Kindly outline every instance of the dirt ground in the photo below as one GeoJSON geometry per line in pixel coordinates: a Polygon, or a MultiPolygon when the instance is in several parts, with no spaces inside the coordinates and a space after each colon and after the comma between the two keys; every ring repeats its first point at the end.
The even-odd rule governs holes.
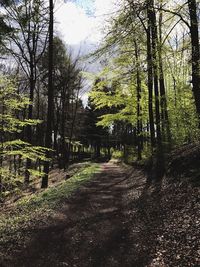
{"type": "MultiPolygon", "coordinates": [[[[12,253],[10,260],[5,261],[2,267],[54,267],[58,266],[81,267],[147,267],[156,266],[160,267],[189,266],[200,266],[197,261],[186,261],[181,263],[180,258],[174,259],[173,264],[164,260],[165,250],[159,252],[160,243],[162,243],[164,222],[166,217],[166,212],[161,207],[160,195],[159,192],[150,192],[154,195],[149,196],[149,189],[146,184],[146,178],[141,170],[124,168],[112,163],[106,163],[102,165],[102,172],[86,185],[82,186],[75,194],[66,201],[59,211],[55,211],[54,217],[49,220],[45,226],[31,229],[29,233],[23,233],[28,235],[27,242],[24,248],[19,248],[17,252],[12,253]]],[[[170,246],[169,241],[167,246],[170,246]]]]}

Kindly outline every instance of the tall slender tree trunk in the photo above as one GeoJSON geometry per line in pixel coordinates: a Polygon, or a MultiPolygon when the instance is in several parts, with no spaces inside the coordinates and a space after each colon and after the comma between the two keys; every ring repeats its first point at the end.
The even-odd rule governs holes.
{"type": "Polygon", "coordinates": [[[152,42],[152,49],[153,69],[153,76],[154,84],[155,104],[155,113],[156,121],[155,119],[156,125],[156,130],[157,142],[158,148],[161,146],[162,142],[160,122],[160,101],[158,77],[158,49],[157,45],[158,41],[157,34],[157,29],[156,16],[154,8],[154,0],[149,1],[151,2],[149,16],[150,22],[151,20],[152,32],[151,40],[152,42]]]}
{"type": "Polygon", "coordinates": [[[0,106],[1,108],[1,112],[2,118],[0,126],[0,194],[2,191],[3,187],[2,172],[3,162],[3,158],[4,142],[4,133],[5,135],[4,128],[4,114],[5,110],[4,105],[4,98],[3,98],[0,106]]]}
{"type": "Polygon", "coordinates": [[[196,0],[188,0],[188,4],[190,17],[190,25],[191,23],[190,29],[192,48],[192,78],[193,92],[195,101],[196,109],[199,117],[200,119],[200,57],[199,38],[198,24],[197,9],[197,4],[196,0]]]}
{"type": "Polygon", "coordinates": [[[59,159],[58,142],[58,137],[59,121],[59,115],[60,115],[58,107],[58,105],[55,112],[54,125],[54,148],[53,146],[55,153],[56,151],[56,158],[59,159]]]}
{"type": "MultiPolygon", "coordinates": [[[[69,143],[71,144],[74,132],[74,129],[77,115],[78,107],[79,96],[81,85],[82,84],[80,84],[77,90],[76,98],[75,107],[72,113],[72,121],[71,126],[69,139],[69,143]]],[[[69,146],[68,151],[68,159],[70,159],[70,153],[71,155],[70,146],[70,145],[69,146]]],[[[67,167],[69,167],[69,160],[67,163],[67,167]]],[[[73,102],[72,105],[73,107],[73,102]]]]}
{"type": "Polygon", "coordinates": [[[152,54],[151,35],[151,22],[149,17],[150,15],[150,11],[149,6],[148,4],[147,16],[148,14],[148,19],[147,38],[147,62],[148,80],[148,102],[149,120],[150,134],[151,140],[151,144],[152,150],[155,146],[155,132],[154,121],[153,102],[153,65],[152,54]]]}
{"type": "MultiPolygon", "coordinates": [[[[34,66],[32,62],[30,65],[30,77],[29,81],[30,87],[30,93],[29,97],[30,103],[28,107],[28,119],[32,120],[33,118],[33,102],[34,98],[35,82],[34,66]]],[[[30,179],[30,175],[29,170],[31,167],[31,160],[29,159],[27,159],[26,163],[25,178],[24,180],[25,184],[29,184],[30,179]]],[[[31,145],[32,143],[32,129],[31,125],[28,125],[27,128],[27,140],[31,145]]]]}
{"type": "Polygon", "coordinates": [[[139,55],[139,51],[137,41],[134,41],[135,49],[136,66],[137,86],[137,155],[138,153],[137,157],[139,161],[140,160],[142,159],[142,120],[141,115],[142,117],[141,110],[141,83],[140,70],[139,63],[140,65],[139,55]]]}
{"type": "Polygon", "coordinates": [[[61,164],[63,169],[65,170],[66,168],[66,149],[65,132],[65,125],[66,119],[65,112],[66,104],[65,106],[66,101],[65,100],[66,96],[65,93],[66,95],[64,88],[63,90],[63,94],[61,95],[62,99],[62,105],[61,122],[61,137],[62,149],[61,153],[62,161],[61,159],[62,164],[61,164]]]}
{"type": "MultiPolygon", "coordinates": [[[[169,119],[167,105],[166,91],[165,84],[163,68],[162,53],[162,11],[160,11],[159,18],[159,36],[158,51],[159,69],[159,79],[161,104],[161,110],[162,128],[162,129],[163,134],[164,138],[166,134],[166,140],[169,148],[171,147],[171,135],[169,119]]],[[[162,1],[161,4],[162,6],[162,1]]]]}
{"type": "Polygon", "coordinates": [[[159,179],[163,177],[165,164],[164,161],[163,148],[162,141],[161,126],[160,105],[159,83],[158,64],[158,37],[157,26],[156,15],[154,5],[154,0],[149,0],[148,3],[148,17],[150,25],[151,39],[150,39],[152,47],[153,75],[154,86],[155,102],[155,113],[156,135],[156,171],[155,176],[156,174],[156,179],[159,179]]]}
{"type": "MultiPolygon", "coordinates": [[[[73,146],[71,142],[71,138],[69,135],[69,141],[66,146],[65,155],[66,153],[65,164],[65,168],[68,168],[70,163],[71,155],[72,150],[73,152],[73,146]]],[[[70,95],[69,91],[68,92],[66,95],[66,119],[69,126],[70,124],[71,116],[70,116],[72,113],[70,109],[70,95]]],[[[69,89],[70,87],[69,83],[68,86],[68,91],[69,89]]],[[[69,134],[70,136],[70,132],[69,130],[69,134]]]]}
{"type": "MultiPolygon", "coordinates": [[[[45,140],[45,146],[50,149],[52,148],[52,129],[53,109],[54,103],[53,98],[54,100],[53,81],[53,29],[54,23],[53,18],[54,20],[53,9],[53,0],[49,0],[49,13],[50,17],[49,24],[49,51],[48,80],[48,105],[47,120],[47,124],[45,140]]],[[[44,188],[48,187],[48,177],[50,165],[51,164],[47,161],[44,165],[44,172],[45,174],[42,180],[42,184],[41,187],[44,188]]],[[[46,156],[49,158],[51,153],[52,152],[48,151],[46,156]]]]}

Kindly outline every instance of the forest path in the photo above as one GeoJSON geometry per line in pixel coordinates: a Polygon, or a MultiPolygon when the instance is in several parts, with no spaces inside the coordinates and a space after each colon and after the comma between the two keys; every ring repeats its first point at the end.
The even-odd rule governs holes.
{"type": "Polygon", "coordinates": [[[148,259],[148,246],[149,236],[145,232],[146,226],[142,226],[139,217],[137,202],[145,185],[145,178],[141,171],[130,169],[125,169],[113,163],[106,163],[101,165],[102,172],[96,175],[93,180],[86,185],[82,186],[73,196],[68,199],[60,211],[55,213],[54,223],[35,230],[31,235],[31,239],[28,245],[20,252],[15,257],[14,261],[8,266],[26,266],[43,266],[54,267],[58,266],[81,267],[91,266],[98,267],[110,267],[114,266],[133,267],[139,267],[146,266],[148,259]]]}

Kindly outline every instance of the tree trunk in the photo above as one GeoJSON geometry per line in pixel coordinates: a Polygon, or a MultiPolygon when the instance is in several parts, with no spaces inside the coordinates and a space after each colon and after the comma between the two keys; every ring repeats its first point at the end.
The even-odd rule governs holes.
{"type": "MultiPolygon", "coordinates": [[[[47,123],[46,131],[45,144],[46,148],[52,149],[52,128],[53,110],[54,100],[53,102],[54,97],[53,86],[53,28],[54,24],[53,19],[53,0],[49,0],[49,12],[50,16],[49,25],[49,54],[48,73],[48,104],[47,123]]],[[[43,188],[47,188],[48,186],[48,180],[49,168],[50,164],[47,160],[44,165],[44,172],[45,174],[42,180],[42,183],[41,187],[43,188]]],[[[51,154],[49,150],[45,155],[49,158],[51,154]]]]}
{"type": "Polygon", "coordinates": [[[198,26],[197,9],[197,5],[196,0],[188,0],[188,4],[190,17],[190,25],[191,23],[190,29],[192,48],[192,79],[193,91],[195,102],[197,112],[199,117],[200,117],[200,57],[199,38],[198,26]]]}
{"type": "Polygon", "coordinates": [[[159,91],[159,87],[158,78],[159,80],[158,71],[158,46],[157,48],[158,40],[157,27],[155,10],[154,7],[154,0],[149,0],[148,11],[148,18],[150,23],[151,33],[152,54],[153,66],[153,77],[154,83],[155,103],[156,131],[156,179],[161,179],[164,173],[164,168],[165,164],[164,163],[164,159],[162,143],[162,139],[160,123],[160,101],[159,96],[160,98],[159,91]]]}
{"type": "Polygon", "coordinates": [[[62,145],[61,150],[62,148],[61,153],[62,161],[61,159],[62,165],[62,167],[65,171],[66,165],[66,149],[67,151],[66,147],[67,147],[65,140],[65,123],[66,119],[65,112],[65,100],[66,94],[65,96],[65,92],[63,89],[63,94],[61,95],[62,99],[62,103],[61,124],[61,143],[62,145]]]}
{"type": "MultiPolygon", "coordinates": [[[[30,64],[30,77],[29,81],[30,87],[30,92],[29,99],[30,103],[28,107],[28,119],[32,120],[33,116],[33,102],[34,98],[35,82],[34,68],[33,64],[30,64]]],[[[26,164],[25,176],[24,181],[25,184],[29,184],[30,179],[30,175],[29,170],[31,167],[31,160],[29,159],[27,159],[26,164]]],[[[32,144],[32,130],[31,125],[28,125],[27,128],[27,139],[28,143],[32,144]]]]}
{"type": "Polygon", "coordinates": [[[159,36],[158,51],[159,69],[159,80],[160,90],[161,106],[161,110],[162,128],[162,134],[164,137],[166,136],[166,139],[168,146],[169,149],[171,145],[171,133],[170,129],[168,112],[167,107],[167,102],[165,85],[164,74],[163,70],[162,53],[162,11],[160,11],[159,18],[159,36]]]}
{"type": "Polygon", "coordinates": [[[142,159],[142,129],[141,106],[141,81],[140,72],[139,63],[140,65],[139,58],[139,51],[137,41],[134,42],[135,46],[135,50],[136,64],[136,69],[137,75],[136,73],[137,79],[137,159],[140,160],[142,159]]]}
{"type": "Polygon", "coordinates": [[[151,142],[151,146],[152,148],[155,147],[155,133],[154,122],[153,103],[153,64],[152,55],[151,36],[151,22],[149,16],[150,16],[150,12],[149,7],[147,11],[148,15],[148,20],[147,39],[147,62],[148,80],[148,102],[149,120],[150,132],[151,142]]]}
{"type": "Polygon", "coordinates": [[[159,97],[160,97],[159,93],[158,74],[158,56],[157,58],[158,53],[157,46],[158,40],[157,35],[157,31],[156,16],[154,8],[154,0],[151,0],[150,10],[149,14],[149,18],[151,22],[152,32],[151,30],[152,35],[151,37],[152,45],[152,49],[153,69],[153,73],[154,87],[155,101],[156,129],[157,142],[158,148],[161,146],[161,141],[162,143],[161,136],[160,117],[160,102],[159,97]]]}
{"type": "MultiPolygon", "coordinates": [[[[77,114],[78,109],[78,105],[79,97],[80,88],[79,86],[77,90],[76,101],[74,111],[72,111],[72,121],[71,126],[69,139],[69,143],[71,144],[74,132],[74,130],[77,114]]],[[[67,165],[67,169],[69,166],[69,161],[71,152],[70,149],[70,145],[69,148],[67,152],[68,154],[67,159],[68,157],[67,165]]],[[[73,104],[72,102],[72,106],[73,108],[73,104]]],[[[68,98],[69,100],[69,97],[68,98]]],[[[68,104],[69,106],[69,103],[68,104]]]]}

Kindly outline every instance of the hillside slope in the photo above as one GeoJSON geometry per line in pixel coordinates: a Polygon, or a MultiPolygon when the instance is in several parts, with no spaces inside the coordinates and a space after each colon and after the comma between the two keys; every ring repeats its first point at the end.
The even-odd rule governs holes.
{"type": "MultiPolygon", "coordinates": [[[[96,174],[91,181],[83,185],[70,197],[66,198],[60,206],[56,206],[43,223],[30,224],[24,231],[25,241],[23,246],[14,245],[10,251],[4,246],[2,252],[1,266],[21,266],[52,266],[105,267],[123,266],[128,267],[151,267],[155,266],[164,267],[176,267],[200,266],[200,259],[199,242],[200,238],[199,188],[192,185],[188,186],[179,182],[170,184],[166,178],[162,182],[150,185],[146,184],[146,176],[142,171],[131,167],[117,165],[113,163],[101,164],[101,173],[96,174]]],[[[17,239],[17,234],[12,240],[17,239]]]]}

